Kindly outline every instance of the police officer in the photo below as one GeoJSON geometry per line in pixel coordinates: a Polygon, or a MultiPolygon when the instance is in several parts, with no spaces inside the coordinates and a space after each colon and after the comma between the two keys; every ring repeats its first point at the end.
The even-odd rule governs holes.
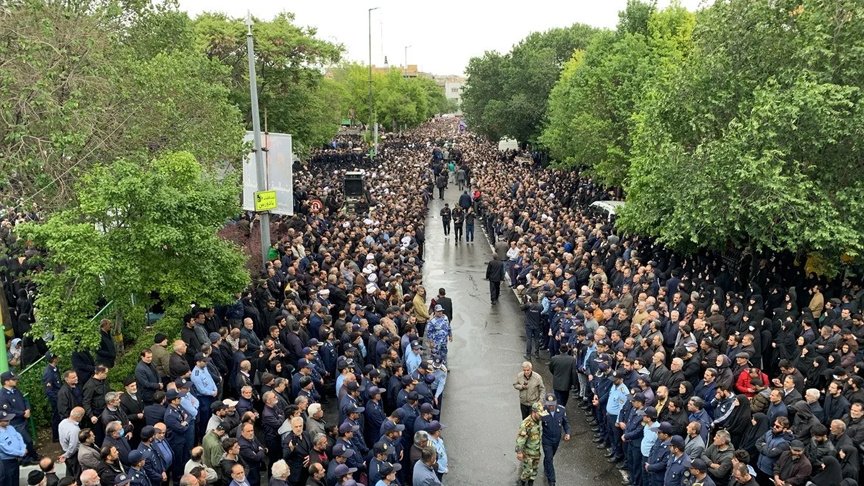
{"type": "Polygon", "coordinates": [[[537,402],[532,405],[530,414],[522,421],[518,433],[515,451],[517,460],[521,462],[520,486],[533,486],[538,470],[540,456],[542,436],[541,427],[541,419],[547,415],[548,413],[540,402],[537,402]]]}
{"type": "Polygon", "coordinates": [[[657,440],[652,447],[649,455],[645,463],[645,470],[647,474],[643,483],[646,486],[662,486],[664,481],[666,470],[670,455],[669,447],[671,438],[674,430],[672,425],[667,422],[662,422],[659,426],[657,433],[657,440]]]}
{"type": "Polygon", "coordinates": [[[27,420],[30,416],[31,410],[20,390],[17,388],[19,377],[10,371],[0,374],[3,387],[0,393],[0,410],[7,412],[12,417],[11,424],[18,432],[24,440],[27,451],[27,458],[24,465],[33,464],[39,460],[34,444],[27,429],[27,420]]]}
{"type": "Polygon", "coordinates": [[[147,475],[143,470],[145,462],[144,454],[138,450],[134,450],[129,453],[128,458],[130,466],[128,470],[128,477],[130,478],[132,486],[152,486],[151,482],[147,475]]]}
{"type": "Polygon", "coordinates": [[[554,465],[554,456],[562,438],[565,442],[570,440],[570,428],[566,413],[566,409],[557,403],[555,395],[547,393],[544,403],[547,414],[541,418],[542,426],[542,446],[544,463],[544,470],[549,486],[555,486],[556,480],[554,465]]]}
{"type": "Polygon", "coordinates": [[[626,421],[621,440],[623,443],[625,455],[625,465],[631,481],[627,484],[641,485],[643,457],[641,453],[641,443],[644,436],[644,417],[650,413],[652,419],[656,419],[657,415],[656,410],[652,407],[645,408],[645,396],[641,393],[636,393],[631,399],[632,410],[626,421]]]}
{"type": "Polygon", "coordinates": [[[165,396],[168,403],[164,416],[164,421],[167,428],[167,440],[173,453],[172,474],[177,482],[184,473],[183,469],[189,457],[189,451],[193,444],[187,444],[187,438],[190,430],[194,433],[194,424],[190,422],[189,415],[180,405],[181,395],[177,390],[169,389],[165,396]]]}
{"type": "Polygon", "coordinates": [[[681,436],[677,435],[671,437],[669,444],[670,455],[668,460],[664,478],[664,486],[683,486],[683,481],[685,475],[689,475],[689,470],[691,463],[690,458],[684,453],[685,441],[681,436]]]}
{"type": "Polygon", "coordinates": [[[47,363],[43,372],[42,381],[44,390],[52,411],[52,420],[51,424],[52,430],[52,437],[55,442],[59,441],[59,431],[58,433],[59,423],[67,417],[60,417],[57,405],[57,397],[61,386],[60,375],[58,368],[59,357],[48,351],[44,357],[47,363]]]}
{"type": "MultiPolygon", "coordinates": [[[[10,413],[5,410],[0,410],[0,486],[18,486],[19,482],[19,460],[24,457],[27,452],[24,440],[21,435],[14,427],[10,426],[10,422],[16,418],[15,415],[10,413]]],[[[2,375],[6,376],[9,371],[2,375]]]]}
{"type": "Polygon", "coordinates": [[[708,466],[706,462],[700,458],[692,459],[689,471],[689,475],[685,472],[684,486],[691,486],[699,485],[703,486],[715,486],[715,483],[707,473],[708,469],[708,466]]]}

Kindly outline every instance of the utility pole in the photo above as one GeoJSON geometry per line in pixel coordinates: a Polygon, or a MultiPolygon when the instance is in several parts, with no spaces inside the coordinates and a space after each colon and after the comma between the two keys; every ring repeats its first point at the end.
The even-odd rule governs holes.
{"type": "Polygon", "coordinates": [[[369,64],[368,68],[369,72],[369,99],[370,121],[370,126],[372,124],[374,140],[374,153],[377,157],[377,148],[378,144],[377,135],[377,121],[374,108],[373,95],[372,64],[372,46],[371,23],[371,12],[380,8],[378,7],[368,8],[368,46],[369,64]]]}
{"type": "Polygon", "coordinates": [[[407,76],[408,66],[408,59],[407,55],[408,53],[408,49],[412,47],[411,45],[408,45],[404,46],[404,69],[403,76],[407,76]]]}
{"type": "MultiPolygon", "coordinates": [[[[247,13],[246,23],[247,27],[247,51],[249,74],[251,110],[253,129],[253,139],[256,164],[257,188],[259,192],[268,190],[261,137],[261,128],[260,124],[255,61],[251,14],[247,13]]],[[[260,225],[260,241],[262,256],[262,271],[266,269],[268,252],[270,247],[270,220],[268,211],[262,211],[258,213],[260,225]]]]}

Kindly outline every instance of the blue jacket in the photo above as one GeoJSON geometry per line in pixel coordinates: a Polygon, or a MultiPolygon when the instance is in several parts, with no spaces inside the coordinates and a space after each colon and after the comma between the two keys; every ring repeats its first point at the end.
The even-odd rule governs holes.
{"type": "Polygon", "coordinates": [[[556,405],[555,411],[547,414],[546,416],[541,417],[542,427],[542,445],[558,445],[563,437],[570,434],[570,428],[565,407],[560,405],[556,405]]]}
{"type": "Polygon", "coordinates": [[[788,450],[790,442],[795,438],[790,432],[775,434],[772,430],[768,430],[762,438],[758,438],[755,446],[759,453],[757,464],[758,469],[770,477],[773,476],[773,469],[776,462],[784,451],[788,450]]]}
{"type": "Polygon", "coordinates": [[[641,442],[644,435],[644,427],[642,421],[642,417],[636,413],[636,410],[631,408],[631,410],[626,420],[626,425],[623,434],[624,441],[634,443],[638,446],[641,442]]]}
{"type": "Polygon", "coordinates": [[[685,473],[689,468],[691,464],[690,458],[685,454],[683,454],[677,458],[670,453],[669,456],[664,477],[664,486],[682,486],[685,473]]]}
{"type": "Polygon", "coordinates": [[[670,455],[669,447],[670,439],[662,442],[658,439],[654,444],[647,459],[646,458],[647,472],[655,474],[664,475],[670,455]]]}

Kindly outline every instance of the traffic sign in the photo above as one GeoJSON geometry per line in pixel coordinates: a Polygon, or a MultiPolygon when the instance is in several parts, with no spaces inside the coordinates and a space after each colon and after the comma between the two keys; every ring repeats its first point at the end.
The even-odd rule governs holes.
{"type": "Polygon", "coordinates": [[[261,212],[262,211],[268,211],[277,208],[277,202],[276,191],[272,190],[267,191],[259,191],[255,192],[255,211],[261,212]]]}
{"type": "Polygon", "coordinates": [[[320,212],[323,208],[323,204],[321,200],[316,198],[311,200],[310,199],[309,205],[312,212],[316,213],[320,212]]]}

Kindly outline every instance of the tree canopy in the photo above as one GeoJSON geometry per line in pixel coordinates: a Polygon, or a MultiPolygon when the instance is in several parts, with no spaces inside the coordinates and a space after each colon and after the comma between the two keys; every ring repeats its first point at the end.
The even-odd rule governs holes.
{"type": "Polygon", "coordinates": [[[648,84],[632,138],[632,160],[626,186],[628,197],[620,222],[624,228],[657,237],[661,241],[682,248],[744,246],[759,250],[817,251],[830,256],[859,255],[864,248],[864,191],[864,147],[861,143],[864,127],[864,70],[864,5],[853,0],[776,1],[768,0],[735,0],[715,3],[700,13],[693,37],[693,53],[663,67],[664,74],[648,84]]]}
{"type": "Polygon", "coordinates": [[[584,24],[575,24],[566,28],[557,28],[541,33],[533,33],[524,39],[508,53],[487,52],[481,57],[471,59],[466,70],[468,79],[462,98],[462,109],[472,130],[494,140],[507,136],[515,138],[520,141],[534,141],[539,135],[546,112],[547,99],[566,61],[570,59],[575,49],[585,49],[597,30],[584,24]]]}
{"type": "MultiPolygon", "coordinates": [[[[372,74],[373,99],[378,123],[388,130],[395,130],[414,127],[427,120],[436,114],[446,112],[450,107],[444,95],[444,91],[433,79],[421,76],[417,77],[404,77],[401,70],[395,67],[388,69],[375,69],[372,74]]],[[[331,70],[333,80],[342,96],[343,114],[348,118],[352,118],[361,123],[368,123],[371,118],[369,111],[369,67],[357,64],[344,64],[331,70]]]]}
{"type": "Polygon", "coordinates": [[[37,318],[32,330],[35,336],[52,336],[48,343],[52,350],[66,355],[74,349],[97,347],[100,332],[90,321],[102,302],[113,301],[115,312],[125,315],[143,316],[145,308],[152,304],[151,295],[158,295],[167,307],[178,306],[187,307],[192,301],[204,306],[227,302],[248,284],[249,276],[244,265],[246,257],[237,246],[218,237],[216,233],[226,220],[238,214],[237,181],[231,178],[216,180],[189,152],[174,152],[143,163],[124,160],[92,167],[76,183],[76,201],[73,206],[55,213],[43,224],[27,224],[20,231],[21,235],[46,251],[45,270],[34,275],[38,290],[35,306],[37,318]]]}

